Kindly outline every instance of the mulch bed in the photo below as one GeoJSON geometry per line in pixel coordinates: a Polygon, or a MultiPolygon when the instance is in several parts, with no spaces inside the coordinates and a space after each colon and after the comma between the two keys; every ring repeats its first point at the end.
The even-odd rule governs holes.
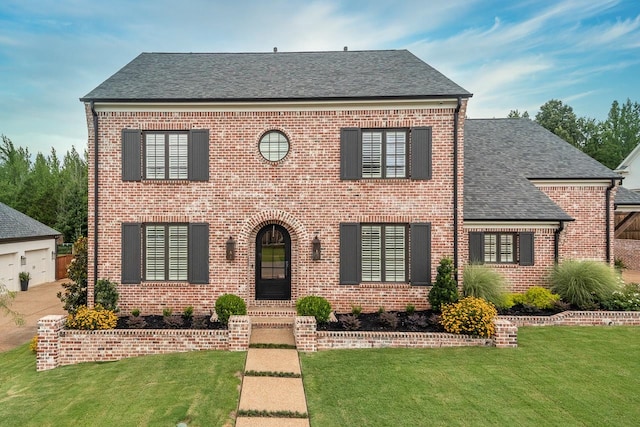
{"type": "Polygon", "coordinates": [[[202,316],[195,315],[191,318],[185,319],[178,315],[173,315],[165,317],[160,315],[148,315],[144,316],[124,316],[118,318],[116,329],[227,329],[225,325],[219,322],[210,322],[210,315],[202,316]]]}

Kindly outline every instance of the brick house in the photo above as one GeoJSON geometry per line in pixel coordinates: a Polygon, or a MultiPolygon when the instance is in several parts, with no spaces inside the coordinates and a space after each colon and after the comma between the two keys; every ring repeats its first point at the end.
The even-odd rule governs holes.
{"type": "Polygon", "coordinates": [[[125,312],[137,307],[148,313],[193,305],[198,312],[208,312],[220,294],[235,293],[252,305],[292,305],[299,297],[312,294],[326,296],[338,312],[360,304],[365,310],[402,309],[409,303],[424,309],[440,258],[451,257],[461,273],[469,261],[485,262],[502,271],[515,291],[543,283],[553,262],[565,258],[589,258],[612,262],[611,250],[614,198],[620,177],[529,120],[465,120],[466,105],[472,95],[406,50],[286,53],[204,54],[143,53],[84,97],[89,134],[89,296],[97,279],[106,277],[119,283],[120,305],[125,312]]]}

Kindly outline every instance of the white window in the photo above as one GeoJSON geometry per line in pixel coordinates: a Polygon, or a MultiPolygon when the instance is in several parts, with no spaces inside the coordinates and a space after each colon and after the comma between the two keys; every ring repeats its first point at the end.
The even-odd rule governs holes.
{"type": "Polygon", "coordinates": [[[361,225],[361,260],[362,282],[406,282],[406,262],[407,258],[406,225],[361,225]]]}
{"type": "Polygon", "coordinates": [[[489,263],[514,263],[515,243],[514,234],[508,233],[484,233],[484,262],[489,263]]]}
{"type": "Polygon", "coordinates": [[[362,178],[405,178],[407,175],[407,130],[371,130],[362,132],[362,178]]]}
{"type": "Polygon", "coordinates": [[[286,136],[282,132],[276,131],[269,131],[261,137],[259,145],[259,150],[262,156],[268,161],[275,162],[282,160],[288,154],[289,148],[289,142],[286,136]]]}
{"type": "Polygon", "coordinates": [[[145,156],[145,179],[188,179],[188,133],[155,133],[146,133],[144,142],[145,156]]]}
{"type": "Polygon", "coordinates": [[[179,224],[155,224],[151,225],[146,225],[144,230],[145,236],[144,264],[145,266],[145,279],[149,281],[163,281],[167,280],[178,281],[183,281],[187,280],[188,274],[188,226],[179,224]]]}

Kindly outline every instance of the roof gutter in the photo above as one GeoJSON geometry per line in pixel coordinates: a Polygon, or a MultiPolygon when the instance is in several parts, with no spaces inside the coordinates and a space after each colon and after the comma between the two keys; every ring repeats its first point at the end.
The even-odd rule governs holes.
{"type": "Polygon", "coordinates": [[[454,114],[453,145],[453,257],[455,272],[455,278],[458,282],[458,266],[459,262],[458,257],[458,134],[459,114],[462,102],[462,96],[457,96],[457,105],[454,114]]]}
{"type": "MultiPolygon", "coordinates": [[[[90,101],[90,107],[93,119],[94,149],[94,228],[93,232],[94,236],[93,249],[93,261],[94,265],[93,272],[93,282],[94,290],[98,279],[98,205],[98,152],[99,154],[98,145],[98,116],[95,109],[94,101],[90,101]]],[[[93,292],[91,296],[87,295],[87,303],[89,307],[93,307],[93,292]]]]}

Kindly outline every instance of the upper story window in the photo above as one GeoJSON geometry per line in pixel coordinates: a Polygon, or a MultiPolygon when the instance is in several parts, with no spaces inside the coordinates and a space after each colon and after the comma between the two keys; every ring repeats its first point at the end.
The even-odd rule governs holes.
{"type": "Polygon", "coordinates": [[[362,178],[405,178],[407,175],[407,130],[362,130],[362,178]]]}
{"type": "Polygon", "coordinates": [[[144,145],[145,179],[180,179],[184,180],[188,179],[188,133],[153,133],[145,133],[144,138],[144,145]]]}
{"type": "Polygon", "coordinates": [[[281,131],[269,131],[262,136],[259,143],[259,150],[262,156],[268,161],[275,162],[282,160],[289,153],[289,142],[286,136],[281,131]]]}
{"type": "Polygon", "coordinates": [[[410,178],[414,180],[424,180],[431,179],[432,167],[432,133],[430,127],[417,127],[409,129],[373,129],[345,128],[341,129],[341,179],[346,180],[393,178],[410,178]]]}
{"type": "Polygon", "coordinates": [[[158,180],[176,180],[209,181],[209,131],[205,129],[195,129],[188,131],[142,131],[138,129],[123,129],[122,134],[122,181],[158,180]]]}

